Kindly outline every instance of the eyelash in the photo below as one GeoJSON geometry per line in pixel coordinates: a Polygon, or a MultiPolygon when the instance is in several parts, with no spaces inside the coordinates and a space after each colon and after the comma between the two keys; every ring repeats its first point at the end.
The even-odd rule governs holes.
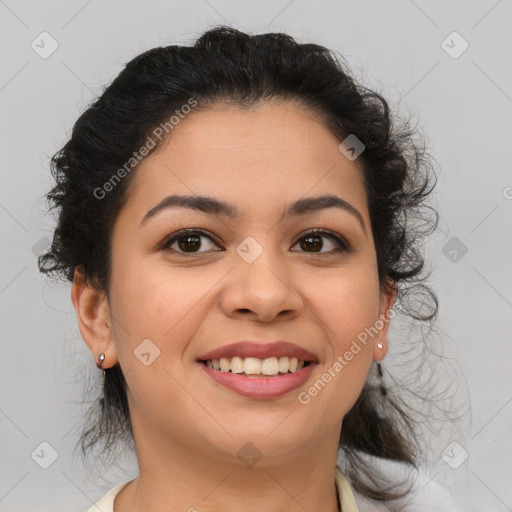
{"type": "MultiPolygon", "coordinates": [[[[309,253],[305,251],[299,251],[308,254],[323,256],[331,256],[336,254],[352,252],[352,248],[348,242],[342,238],[330,232],[316,228],[302,234],[293,245],[295,245],[303,239],[313,235],[322,235],[331,240],[339,244],[339,247],[325,253],[309,253]]],[[[195,235],[204,236],[214,243],[216,244],[215,240],[204,231],[203,230],[186,228],[178,231],[165,240],[161,245],[161,250],[163,250],[175,252],[186,257],[198,257],[194,256],[209,251],[204,251],[188,253],[179,251],[174,249],[170,249],[170,246],[181,237],[185,235],[195,235]]]]}

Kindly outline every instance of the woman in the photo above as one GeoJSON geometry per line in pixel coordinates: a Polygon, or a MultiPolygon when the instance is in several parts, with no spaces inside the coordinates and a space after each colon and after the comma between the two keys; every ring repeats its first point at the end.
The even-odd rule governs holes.
{"type": "Polygon", "coordinates": [[[373,461],[391,460],[416,469],[423,459],[414,419],[393,388],[385,389],[382,362],[388,350],[388,327],[396,309],[422,322],[431,322],[437,313],[437,297],[422,281],[423,260],[419,243],[438,220],[412,226],[407,218],[428,219],[425,201],[432,191],[431,166],[412,142],[411,131],[394,129],[385,99],[358,84],[328,49],[312,44],[299,44],[285,34],[248,35],[224,26],[205,32],[192,47],[174,46],[152,49],[133,59],[75,124],[71,138],[51,160],[56,186],[47,196],[60,212],[52,246],[39,260],[41,272],[60,274],[72,282],[72,298],[82,336],[105,378],[98,420],[80,439],[84,454],[103,439],[106,454],[114,441],[134,442],[139,468],[139,477],[117,486],[90,510],[133,512],[141,510],[356,511],[362,503],[391,503],[408,492],[384,479],[373,461]],[[427,310],[415,311],[407,300],[418,286],[427,310]]]}

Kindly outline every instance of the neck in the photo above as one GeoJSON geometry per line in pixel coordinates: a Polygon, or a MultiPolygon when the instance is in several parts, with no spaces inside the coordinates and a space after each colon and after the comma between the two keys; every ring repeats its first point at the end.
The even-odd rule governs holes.
{"type": "Polygon", "coordinates": [[[326,436],[322,436],[322,441],[296,453],[289,452],[276,457],[263,455],[261,459],[247,463],[229,454],[221,452],[214,447],[195,446],[171,439],[151,425],[134,422],[133,426],[139,466],[139,476],[117,495],[114,505],[114,512],[141,512],[147,510],[154,512],[186,511],[191,512],[201,511],[246,512],[300,512],[318,510],[340,512],[335,482],[336,457],[340,430],[336,428],[326,436]]]}

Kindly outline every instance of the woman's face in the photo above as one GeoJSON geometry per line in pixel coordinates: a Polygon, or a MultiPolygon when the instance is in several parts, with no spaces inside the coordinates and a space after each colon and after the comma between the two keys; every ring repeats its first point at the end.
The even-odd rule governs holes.
{"type": "MultiPolygon", "coordinates": [[[[213,110],[190,114],[175,127],[167,144],[143,161],[130,186],[128,200],[115,222],[112,238],[112,270],[109,309],[113,339],[106,351],[106,368],[119,361],[126,378],[131,414],[136,436],[159,436],[171,446],[176,442],[198,452],[233,461],[242,447],[251,442],[257,451],[276,463],[316,447],[326,439],[337,440],[343,417],[358,398],[373,360],[383,359],[387,348],[385,336],[387,325],[374,336],[363,336],[391,306],[392,298],[379,292],[376,258],[362,173],[357,162],[348,160],[338,148],[341,141],[294,102],[265,104],[251,111],[219,106],[213,110]],[[253,395],[220,384],[199,358],[215,349],[247,339],[265,345],[281,339],[311,352],[317,361],[299,386],[284,393],[266,393],[258,383],[253,395]],[[230,205],[236,216],[172,206],[152,210],[170,196],[206,197],[230,205]],[[307,209],[282,217],[294,202],[329,195],[341,199],[352,206],[307,209]],[[173,240],[171,235],[184,228],[204,231],[173,240]],[[311,229],[325,230],[343,241],[321,234],[307,234],[311,229]],[[347,243],[349,250],[337,250],[347,243]]],[[[238,379],[253,380],[257,378],[238,375],[238,379]]]]}

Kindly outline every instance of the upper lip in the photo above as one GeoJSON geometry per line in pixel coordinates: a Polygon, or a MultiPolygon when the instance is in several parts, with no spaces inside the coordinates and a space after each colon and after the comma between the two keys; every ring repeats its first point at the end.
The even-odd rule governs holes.
{"type": "Polygon", "coordinates": [[[242,358],[249,357],[264,359],[272,357],[295,357],[302,360],[312,362],[318,362],[317,357],[312,353],[296,344],[284,341],[274,341],[270,342],[266,341],[241,341],[217,348],[199,357],[199,360],[211,360],[215,359],[236,357],[237,356],[242,358]]]}

